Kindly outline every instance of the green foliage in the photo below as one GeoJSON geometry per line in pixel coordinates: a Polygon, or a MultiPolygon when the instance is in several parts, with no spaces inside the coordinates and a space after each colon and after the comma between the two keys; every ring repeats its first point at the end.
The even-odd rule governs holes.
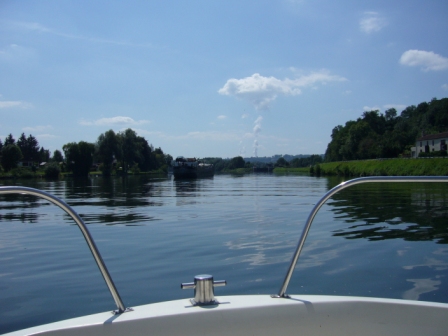
{"type": "Polygon", "coordinates": [[[52,161],[60,163],[61,162],[63,162],[63,157],[61,151],[57,150],[55,150],[53,154],[52,161]]]}
{"type": "Polygon", "coordinates": [[[137,136],[136,132],[129,128],[122,132],[115,134],[112,129],[99,136],[95,148],[95,161],[101,163],[100,168],[104,176],[111,175],[115,164],[123,168],[117,170],[122,174],[127,174],[129,168],[132,172],[139,171],[144,172],[162,170],[167,172],[167,167],[173,158],[169,155],[165,155],[161,148],[154,149],[144,137],[137,136]]]}
{"type": "MultiPolygon", "coordinates": [[[[26,161],[32,161],[30,162],[39,161],[43,161],[45,160],[40,160],[39,144],[36,138],[30,134],[27,138],[23,132],[17,141],[17,144],[21,150],[23,156],[23,160],[26,161]]],[[[42,149],[41,148],[42,152],[44,151],[43,147],[42,149]]]]}
{"type": "Polygon", "coordinates": [[[133,174],[137,174],[140,173],[140,169],[139,168],[138,163],[134,163],[134,165],[130,168],[132,169],[130,169],[133,174]]]}
{"type": "Polygon", "coordinates": [[[290,167],[309,167],[318,163],[324,162],[321,155],[312,154],[311,156],[303,158],[295,158],[289,162],[290,167]]]}
{"type": "Polygon", "coordinates": [[[227,173],[232,172],[244,173],[252,170],[253,166],[250,162],[246,162],[240,155],[231,159],[226,159],[211,157],[201,159],[202,162],[214,165],[214,169],[216,173],[223,172],[227,173]]]}
{"type": "Polygon", "coordinates": [[[368,176],[448,176],[448,159],[440,158],[424,158],[420,159],[389,159],[333,162],[320,164],[321,172],[322,175],[335,175],[351,177],[368,176]]]}
{"type": "Polygon", "coordinates": [[[18,163],[23,157],[23,156],[20,149],[17,145],[13,144],[10,144],[3,146],[1,153],[1,162],[2,166],[5,171],[9,171],[17,167],[18,163]]]}
{"type": "Polygon", "coordinates": [[[78,143],[69,143],[64,145],[63,148],[67,163],[67,167],[69,171],[72,171],[74,176],[79,177],[87,177],[93,162],[93,154],[95,150],[94,144],[89,143],[82,141],[78,143]]]}
{"type": "Polygon", "coordinates": [[[245,164],[245,163],[244,159],[240,156],[239,156],[232,158],[228,164],[227,167],[227,169],[233,170],[232,169],[244,168],[245,164]]]}
{"type": "Polygon", "coordinates": [[[316,176],[320,176],[321,174],[321,167],[318,163],[315,167],[315,174],[316,176]]]}
{"type": "Polygon", "coordinates": [[[119,149],[119,141],[114,131],[110,130],[99,136],[96,145],[96,159],[101,162],[100,169],[104,176],[110,176],[112,172],[112,167],[114,159],[121,156],[119,149]]]}
{"type": "Polygon", "coordinates": [[[44,173],[45,178],[50,179],[57,179],[59,176],[61,171],[59,163],[55,162],[50,162],[52,163],[47,164],[45,168],[44,173]]]}
{"type": "Polygon", "coordinates": [[[6,137],[4,144],[4,146],[11,145],[15,144],[15,140],[11,133],[6,137]]]}
{"type": "Polygon", "coordinates": [[[280,157],[277,161],[275,165],[277,167],[287,167],[289,166],[289,162],[287,161],[282,157],[280,157]]]}
{"type": "Polygon", "coordinates": [[[419,153],[418,157],[446,157],[447,155],[447,151],[443,150],[440,151],[424,152],[419,153]]]}
{"type": "Polygon", "coordinates": [[[448,98],[438,100],[434,99],[429,103],[423,102],[416,107],[410,106],[403,110],[398,117],[395,109],[387,109],[384,115],[376,111],[372,111],[364,112],[362,116],[355,121],[349,121],[343,126],[339,125],[334,128],[331,135],[332,139],[328,145],[325,155],[325,161],[329,162],[349,160],[358,160],[378,158],[395,158],[408,150],[409,146],[414,146],[417,139],[424,130],[428,134],[433,134],[443,132],[448,130],[448,98]]]}
{"type": "Polygon", "coordinates": [[[35,177],[35,175],[29,168],[25,167],[16,167],[18,168],[14,168],[8,171],[7,176],[9,176],[13,178],[31,178],[35,177]]]}

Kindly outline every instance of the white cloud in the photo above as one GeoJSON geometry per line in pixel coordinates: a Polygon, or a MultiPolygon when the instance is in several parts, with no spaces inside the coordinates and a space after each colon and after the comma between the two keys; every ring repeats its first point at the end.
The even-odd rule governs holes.
{"type": "Polygon", "coordinates": [[[448,69],[448,58],[442,56],[435,53],[431,51],[430,52],[426,51],[418,50],[409,50],[404,52],[401,57],[399,62],[403,65],[410,66],[421,66],[422,70],[427,71],[431,70],[435,71],[448,69]]]}
{"type": "Polygon", "coordinates": [[[408,106],[401,104],[387,104],[382,106],[385,108],[383,109],[387,110],[391,108],[395,108],[397,111],[398,112],[399,112],[405,109],[408,106]]]}
{"type": "Polygon", "coordinates": [[[50,134],[40,134],[36,135],[37,138],[42,139],[52,139],[57,137],[57,136],[50,134]]]}
{"type": "Polygon", "coordinates": [[[123,46],[139,47],[160,48],[151,44],[145,43],[136,43],[124,41],[106,39],[87,36],[80,35],[76,35],[62,32],[46,27],[40,23],[32,22],[8,21],[1,21],[4,23],[11,29],[16,30],[28,31],[37,33],[42,34],[50,34],[61,37],[66,39],[79,40],[95,43],[116,45],[123,46]]]}
{"type": "Polygon", "coordinates": [[[111,126],[132,125],[139,125],[148,123],[150,122],[146,120],[142,120],[136,121],[129,117],[119,116],[115,116],[117,117],[107,118],[102,118],[95,121],[86,121],[84,120],[80,121],[81,126],[82,125],[89,126],[105,126],[103,125],[111,126]]]}
{"type": "Polygon", "coordinates": [[[364,106],[363,109],[365,111],[371,111],[380,110],[380,108],[376,106],[370,107],[368,106],[364,106]]]}
{"type": "Polygon", "coordinates": [[[240,117],[243,119],[247,118],[249,115],[248,114],[244,114],[240,117]]]}
{"type": "Polygon", "coordinates": [[[223,120],[227,118],[227,116],[223,115],[219,115],[217,118],[221,120],[223,120]]]}
{"type": "Polygon", "coordinates": [[[447,90],[448,90],[448,84],[443,84],[442,87],[442,89],[447,90]]]}
{"type": "Polygon", "coordinates": [[[31,127],[25,127],[21,129],[25,132],[42,132],[53,129],[53,127],[49,125],[41,126],[40,124],[39,126],[31,127]]]}
{"type": "Polygon", "coordinates": [[[319,83],[324,84],[333,81],[343,81],[347,79],[339,76],[331,75],[326,71],[321,71],[307,75],[303,75],[294,79],[287,78],[283,80],[278,79],[274,77],[264,77],[257,73],[253,74],[252,76],[240,79],[230,78],[226,83],[218,92],[223,95],[228,95],[235,96],[239,98],[247,100],[253,104],[257,110],[267,109],[270,102],[274,100],[280,95],[298,95],[302,93],[301,88],[309,87],[319,83]]]}
{"type": "Polygon", "coordinates": [[[379,31],[387,25],[387,21],[376,12],[365,12],[363,17],[360,21],[360,30],[366,33],[378,32],[379,31]]]}
{"type": "Polygon", "coordinates": [[[0,101],[0,109],[15,108],[21,108],[25,109],[33,107],[32,106],[31,104],[26,102],[20,101],[0,101]]]}

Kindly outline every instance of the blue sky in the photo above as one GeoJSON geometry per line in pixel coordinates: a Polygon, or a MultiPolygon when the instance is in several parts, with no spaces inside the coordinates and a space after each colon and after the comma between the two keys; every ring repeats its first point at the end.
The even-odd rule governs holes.
{"type": "Polygon", "coordinates": [[[95,142],[99,135],[110,129],[117,132],[131,128],[153,145],[174,156],[202,157],[267,156],[278,154],[323,154],[329,142],[332,128],[360,117],[365,110],[396,108],[399,113],[407,106],[448,96],[448,1],[376,1],[334,0],[180,1],[103,1],[63,0],[19,1],[1,0],[0,5],[0,140],[10,133],[17,139],[22,132],[35,136],[41,145],[52,152],[69,142],[87,141],[95,142]]]}

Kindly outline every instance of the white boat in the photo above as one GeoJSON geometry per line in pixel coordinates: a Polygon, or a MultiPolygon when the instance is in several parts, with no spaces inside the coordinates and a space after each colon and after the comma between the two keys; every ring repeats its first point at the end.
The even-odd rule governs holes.
{"type": "Polygon", "coordinates": [[[17,193],[29,194],[42,197],[59,206],[73,218],[82,231],[117,306],[117,310],[57,322],[13,332],[4,335],[202,335],[370,335],[448,335],[448,303],[440,303],[380,298],[307,295],[287,295],[286,290],[299,257],[313,220],[317,212],[330,197],[341,190],[357,184],[373,182],[421,182],[444,183],[448,182],[448,177],[369,177],[355,179],[342,183],[325,194],[311,211],[279,291],[274,295],[257,295],[215,296],[214,287],[226,285],[225,280],[215,281],[211,275],[197,275],[193,282],[181,284],[184,289],[194,289],[194,298],[162,302],[128,308],[125,307],[90,234],[80,217],[63,201],[45,192],[25,187],[0,187],[0,194],[17,193]]]}

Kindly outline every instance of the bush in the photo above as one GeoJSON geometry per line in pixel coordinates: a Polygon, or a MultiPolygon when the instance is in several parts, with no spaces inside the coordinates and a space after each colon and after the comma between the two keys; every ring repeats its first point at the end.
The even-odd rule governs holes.
{"type": "Polygon", "coordinates": [[[321,167],[318,163],[315,167],[315,174],[316,176],[320,176],[321,174],[321,167]]]}
{"type": "Polygon", "coordinates": [[[29,169],[23,167],[19,167],[13,169],[9,172],[12,177],[17,178],[30,178],[34,177],[35,174],[29,169]]]}
{"type": "Polygon", "coordinates": [[[140,169],[138,165],[138,163],[134,163],[130,170],[132,173],[133,174],[138,174],[140,173],[140,169]]]}
{"type": "Polygon", "coordinates": [[[112,165],[108,164],[101,163],[98,168],[102,173],[103,175],[107,177],[112,175],[112,165]]]}
{"type": "Polygon", "coordinates": [[[59,164],[54,162],[47,165],[45,168],[44,174],[45,178],[50,179],[55,179],[59,178],[60,173],[60,169],[59,164]]]}
{"type": "Polygon", "coordinates": [[[447,151],[443,150],[440,151],[424,152],[419,153],[418,157],[446,157],[447,155],[447,151]]]}

